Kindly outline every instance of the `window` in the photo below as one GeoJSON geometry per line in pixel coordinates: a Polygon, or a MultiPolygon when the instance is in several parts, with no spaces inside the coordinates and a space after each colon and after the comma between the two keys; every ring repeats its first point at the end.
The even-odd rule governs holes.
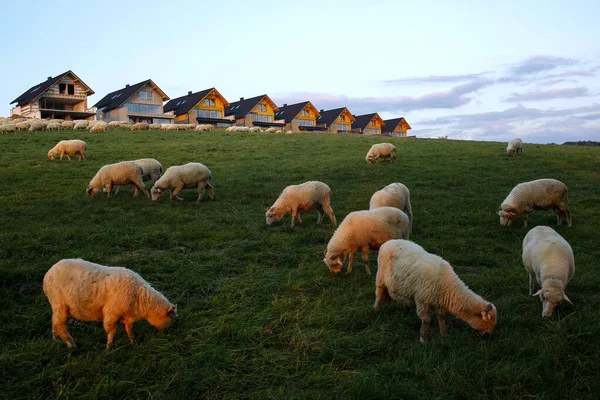
{"type": "Polygon", "coordinates": [[[337,118],[341,121],[345,121],[345,115],[342,114],[337,118]]]}
{"type": "Polygon", "coordinates": [[[61,83],[59,85],[59,94],[65,94],[66,90],[66,85],[67,84],[61,83]]]}
{"type": "Polygon", "coordinates": [[[150,114],[161,114],[161,107],[157,105],[144,104],[134,103],[126,103],[126,106],[129,112],[141,113],[150,114]]]}
{"type": "Polygon", "coordinates": [[[196,113],[197,117],[204,118],[222,118],[222,114],[221,111],[217,110],[205,110],[195,109],[194,112],[196,113]]]}
{"type": "Polygon", "coordinates": [[[67,86],[67,90],[69,95],[74,95],[75,93],[75,85],[71,84],[68,84],[67,86]]]}
{"type": "Polygon", "coordinates": [[[377,129],[368,128],[366,128],[362,131],[367,134],[372,134],[376,135],[380,133],[379,132],[377,129]]]}
{"type": "Polygon", "coordinates": [[[147,100],[151,101],[152,99],[153,101],[153,94],[150,90],[148,93],[147,91],[147,100]]]}
{"type": "Polygon", "coordinates": [[[118,93],[118,94],[113,96],[111,99],[111,100],[116,98],[120,97],[122,93],[118,93]]]}
{"type": "Polygon", "coordinates": [[[255,121],[266,122],[272,122],[272,116],[270,115],[265,115],[253,113],[250,113],[246,116],[250,118],[251,118],[255,121]]]}
{"type": "Polygon", "coordinates": [[[145,91],[141,91],[139,94],[140,100],[146,100],[146,93],[145,91]]]}
{"type": "Polygon", "coordinates": [[[348,125],[346,124],[333,124],[330,126],[337,128],[338,131],[348,131],[349,129],[348,125]]]}
{"type": "Polygon", "coordinates": [[[168,124],[166,123],[171,123],[171,120],[163,118],[153,118],[153,123],[157,124],[159,123],[163,124],[162,123],[168,124]]]}
{"type": "Polygon", "coordinates": [[[216,104],[214,99],[210,99],[210,106],[212,107],[216,107],[216,104]]]}
{"type": "Polygon", "coordinates": [[[295,119],[291,122],[296,122],[300,125],[298,126],[315,126],[315,121],[311,120],[297,119],[295,119]]]}
{"type": "Polygon", "coordinates": [[[205,106],[209,107],[210,105],[210,99],[206,98],[208,99],[205,99],[205,106]]]}

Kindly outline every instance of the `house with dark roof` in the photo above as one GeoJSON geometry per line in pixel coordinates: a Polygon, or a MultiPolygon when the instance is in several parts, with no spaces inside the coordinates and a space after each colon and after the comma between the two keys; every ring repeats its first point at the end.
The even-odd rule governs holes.
{"type": "Polygon", "coordinates": [[[229,127],[235,122],[233,117],[225,118],[225,108],[231,105],[215,88],[210,88],[205,90],[194,93],[190,90],[187,95],[176,98],[168,102],[164,108],[166,112],[173,112],[175,116],[175,123],[196,124],[210,124],[217,127],[229,127]]]}
{"type": "Polygon", "coordinates": [[[331,132],[348,132],[351,130],[351,126],[355,119],[351,112],[345,107],[338,108],[329,110],[320,110],[321,115],[316,121],[317,126],[325,128],[331,132]]]}
{"type": "Polygon", "coordinates": [[[128,84],[123,88],[108,94],[95,104],[97,111],[97,119],[107,122],[116,121],[126,121],[131,123],[146,122],[150,124],[155,123],[172,123],[174,119],[174,114],[163,111],[163,102],[169,100],[169,97],[150,79],[131,85],[128,84]]]}
{"type": "Polygon", "coordinates": [[[235,125],[253,127],[251,126],[270,127],[283,127],[285,123],[280,123],[274,122],[274,114],[280,110],[266,94],[246,99],[242,97],[239,101],[230,103],[230,106],[225,108],[225,117],[233,117],[235,121],[235,125]]]}
{"type": "Polygon", "coordinates": [[[316,126],[316,121],[320,114],[310,101],[306,101],[290,105],[286,104],[279,108],[279,111],[275,113],[275,122],[283,123],[286,130],[291,130],[295,132],[302,131],[322,131],[326,128],[316,126]]]}
{"type": "Polygon", "coordinates": [[[407,131],[413,128],[409,125],[403,117],[392,119],[384,121],[385,125],[382,129],[382,135],[387,136],[394,136],[407,137],[407,131]]]}
{"type": "Polygon", "coordinates": [[[378,114],[379,113],[372,113],[356,116],[355,117],[355,121],[352,125],[352,131],[359,133],[377,135],[381,135],[382,129],[386,124],[378,114]]]}
{"type": "Polygon", "coordinates": [[[82,81],[82,80],[70,70],[54,77],[48,77],[46,81],[34,85],[9,104],[17,104],[11,109],[10,114],[33,118],[87,119],[91,119],[95,114],[93,110],[89,110],[87,106],[87,100],[88,96],[93,95],[94,91],[82,81]]]}

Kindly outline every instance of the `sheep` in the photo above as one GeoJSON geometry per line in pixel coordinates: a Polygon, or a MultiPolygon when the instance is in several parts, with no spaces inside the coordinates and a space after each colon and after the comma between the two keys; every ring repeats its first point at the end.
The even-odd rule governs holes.
{"type": "Polygon", "coordinates": [[[71,140],[63,140],[56,144],[52,149],[48,151],[48,158],[54,160],[56,155],[60,155],[60,161],[62,159],[65,154],[70,162],[70,155],[79,155],[79,161],[83,158],[85,161],[86,157],[85,153],[87,149],[87,145],[84,141],[76,139],[71,140]]]}
{"type": "Polygon", "coordinates": [[[150,130],[160,130],[162,125],[163,124],[157,123],[153,123],[155,124],[150,124],[149,127],[150,130]]]}
{"type": "Polygon", "coordinates": [[[134,196],[138,196],[139,188],[149,198],[149,194],[143,182],[143,170],[140,165],[132,161],[123,161],[118,163],[105,165],[99,169],[99,170],[89,183],[86,193],[94,199],[103,187],[109,198],[113,186],[133,184],[134,196]]]}
{"type": "Polygon", "coordinates": [[[109,127],[119,127],[121,126],[121,122],[117,121],[110,121],[108,124],[109,127]]]}
{"type": "Polygon", "coordinates": [[[539,297],[543,304],[542,318],[551,317],[554,309],[564,300],[572,304],[564,291],[575,271],[574,257],[572,249],[568,242],[552,228],[545,226],[537,226],[529,231],[523,241],[523,251],[522,256],[523,264],[529,274],[529,295],[539,297]],[[534,294],[534,279],[541,288],[534,294]]]}
{"type": "Polygon", "coordinates": [[[45,122],[32,122],[28,130],[31,132],[34,131],[45,131],[47,127],[47,123],[45,122]]]}
{"type": "Polygon", "coordinates": [[[234,130],[234,132],[249,132],[250,128],[245,126],[237,126],[234,130]]]}
{"type": "Polygon", "coordinates": [[[176,124],[168,124],[167,128],[165,129],[168,131],[172,131],[179,130],[179,126],[176,124]]]}
{"type": "Polygon", "coordinates": [[[16,127],[19,131],[28,130],[30,126],[30,122],[24,121],[23,122],[15,123],[16,127]]]}
{"type": "MultiPolygon", "coordinates": [[[[288,134],[292,134],[293,132],[292,130],[288,130],[284,133],[288,134]]],[[[283,133],[283,131],[278,131],[278,133],[283,133]]]]}
{"type": "Polygon", "coordinates": [[[212,127],[213,126],[209,125],[200,124],[195,127],[195,131],[208,131],[212,129],[212,127]]]}
{"type": "Polygon", "coordinates": [[[416,306],[416,311],[422,322],[420,332],[420,341],[424,343],[429,336],[430,328],[430,318],[429,311],[433,310],[437,314],[440,331],[442,335],[446,334],[444,315],[446,311],[465,321],[482,335],[492,333],[496,324],[497,314],[495,306],[468,288],[456,274],[450,264],[439,256],[429,253],[416,243],[405,240],[390,240],[381,246],[378,257],[378,270],[376,276],[376,299],[374,307],[377,311],[383,299],[389,304],[393,299],[402,303],[416,306]]]}
{"type": "Polygon", "coordinates": [[[509,156],[518,155],[518,154],[522,154],[523,150],[523,143],[521,139],[517,138],[515,138],[508,142],[508,146],[507,146],[505,154],[509,156]]]}
{"type": "Polygon", "coordinates": [[[277,131],[277,129],[273,127],[270,127],[266,129],[265,132],[268,133],[273,133],[277,131]]]}
{"type": "Polygon", "coordinates": [[[393,183],[374,193],[370,200],[369,209],[372,209],[384,206],[388,206],[398,208],[406,213],[412,226],[412,210],[410,200],[410,193],[408,188],[401,183],[393,183]]]}
{"type": "Polygon", "coordinates": [[[230,132],[234,132],[237,127],[235,126],[231,126],[227,128],[226,127],[225,131],[230,132]]]}
{"type": "Polygon", "coordinates": [[[0,132],[7,132],[5,133],[11,132],[15,132],[17,129],[17,125],[8,123],[9,124],[4,124],[0,125],[0,132]]]}
{"type": "Polygon", "coordinates": [[[534,210],[552,210],[557,216],[557,225],[561,224],[563,217],[566,217],[569,228],[572,224],[571,216],[568,206],[568,190],[565,184],[555,179],[539,179],[533,181],[521,183],[515,186],[506,198],[502,203],[498,211],[500,218],[500,224],[504,226],[510,226],[514,218],[520,215],[524,215],[524,227],[527,227],[528,221],[528,214],[534,210]]]}
{"type": "Polygon", "coordinates": [[[250,127],[249,130],[249,132],[262,132],[262,129],[259,127],[250,127]]]}
{"type": "Polygon", "coordinates": [[[181,201],[184,200],[176,195],[183,189],[198,188],[198,196],[197,201],[198,203],[201,199],[207,186],[208,188],[210,200],[214,200],[214,187],[208,182],[212,177],[212,173],[206,166],[200,163],[191,162],[181,166],[172,166],[167,169],[162,177],[156,181],[151,190],[153,201],[158,200],[167,188],[170,192],[170,199],[176,198],[181,201]]]}
{"type": "Polygon", "coordinates": [[[131,126],[131,130],[133,131],[142,130],[148,130],[149,128],[149,124],[145,122],[138,122],[140,123],[136,123],[131,126]]]}
{"type": "Polygon", "coordinates": [[[99,123],[97,122],[99,121],[90,121],[86,129],[89,130],[90,130],[99,123]]]}
{"type": "Polygon", "coordinates": [[[81,120],[81,121],[76,122],[74,128],[72,128],[76,130],[83,129],[87,129],[89,122],[85,120],[81,120]]]}
{"type": "Polygon", "coordinates": [[[334,233],[327,246],[325,253],[324,263],[329,267],[330,272],[338,275],[349,252],[349,260],[347,272],[351,274],[355,253],[360,250],[367,274],[371,275],[368,263],[369,249],[377,250],[384,243],[392,239],[409,239],[410,223],[406,214],[397,208],[389,207],[381,207],[371,210],[357,211],[349,213],[334,233]]]}
{"type": "Polygon", "coordinates": [[[111,350],[119,321],[123,324],[131,343],[134,343],[133,326],[134,321],[145,319],[160,332],[167,328],[177,313],[177,305],[170,302],[165,296],[155,289],[138,274],[132,270],[122,267],[104,266],[80,259],[63,259],[54,264],[46,273],[43,280],[43,290],[52,308],[52,332],[54,340],[60,337],[69,348],[75,348],[76,346],[66,326],[68,317],[88,321],[102,321],[107,335],[106,349],[111,350]]]}
{"type": "Polygon", "coordinates": [[[333,211],[330,205],[332,191],[327,184],[317,181],[310,181],[297,185],[290,185],[284,189],[276,201],[266,212],[266,224],[270,225],[274,222],[279,220],[285,215],[291,213],[292,217],[291,226],[294,227],[294,221],[297,217],[299,222],[302,223],[300,211],[316,209],[319,215],[317,224],[321,224],[325,211],[334,225],[338,225],[333,211]]]}
{"type": "Polygon", "coordinates": [[[393,144],[389,143],[379,143],[373,145],[368,152],[365,158],[366,162],[370,164],[375,160],[379,163],[378,158],[390,158],[391,162],[396,161],[396,148],[393,144]]]}
{"type": "Polygon", "coordinates": [[[64,119],[51,119],[47,122],[52,123],[57,123],[62,124],[60,123],[64,122],[64,119]]]}
{"type": "Polygon", "coordinates": [[[62,127],[60,123],[56,122],[49,122],[46,128],[46,130],[60,130],[62,127]]]}
{"type": "Polygon", "coordinates": [[[127,128],[132,128],[133,124],[129,123],[126,123],[120,122],[120,128],[129,129],[127,128]]]}
{"type": "MultiPolygon", "coordinates": [[[[160,178],[163,170],[162,164],[155,159],[151,158],[145,158],[143,159],[134,160],[134,162],[141,166],[143,171],[143,175],[142,177],[143,181],[151,180],[153,184],[160,178]]],[[[118,193],[120,186],[115,187],[114,195],[118,193]]]]}
{"type": "Polygon", "coordinates": [[[65,121],[61,123],[62,128],[67,129],[73,129],[75,125],[75,123],[76,122],[68,120],[70,121],[65,121]]]}
{"type": "Polygon", "coordinates": [[[90,132],[104,132],[108,130],[108,124],[107,124],[103,122],[99,122],[95,124],[90,128],[90,132]]]}

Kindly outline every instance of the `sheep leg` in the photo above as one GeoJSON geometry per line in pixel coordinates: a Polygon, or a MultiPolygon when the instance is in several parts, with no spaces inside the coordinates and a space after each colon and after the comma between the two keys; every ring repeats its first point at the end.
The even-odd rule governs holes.
{"type": "Polygon", "coordinates": [[[369,247],[363,247],[361,253],[362,251],[362,259],[364,263],[366,272],[369,275],[371,275],[371,271],[370,270],[368,261],[369,251],[369,247]]]}
{"type": "Polygon", "coordinates": [[[436,311],[437,316],[438,320],[439,327],[441,335],[446,335],[446,327],[445,323],[444,314],[445,314],[444,309],[440,308],[437,308],[436,311]]]}
{"type": "Polygon", "coordinates": [[[528,213],[525,213],[524,216],[524,227],[526,228],[528,225],[528,213]]]}
{"type": "Polygon", "coordinates": [[[374,310],[378,310],[380,306],[380,302],[383,300],[384,301],[389,305],[391,302],[391,298],[389,294],[388,288],[387,288],[384,283],[383,285],[377,285],[376,288],[376,301],[374,305],[374,310]]]}
{"type": "Polygon", "coordinates": [[[181,201],[184,199],[177,196],[177,194],[181,192],[182,188],[183,187],[176,187],[175,189],[171,189],[170,194],[170,198],[172,201],[173,197],[181,201]]]}
{"type": "Polygon", "coordinates": [[[303,220],[301,218],[300,210],[299,212],[298,210],[297,217],[298,222],[302,224],[303,222],[303,220]]]}
{"type": "Polygon", "coordinates": [[[71,161],[70,156],[68,153],[64,155],[68,156],[67,157],[69,161],[71,161]]]}
{"type": "Polygon", "coordinates": [[[66,306],[60,307],[52,307],[52,329],[53,339],[60,337],[67,346],[71,348],[75,348],[76,346],[73,339],[69,333],[66,325],[68,318],[68,310],[66,306]]]}
{"type": "Polygon", "coordinates": [[[532,272],[530,272],[529,275],[529,294],[530,296],[533,295],[534,291],[534,276],[532,272]]]}
{"type": "Polygon", "coordinates": [[[327,205],[323,205],[323,207],[325,211],[328,215],[330,219],[334,225],[337,225],[336,219],[332,209],[329,204],[325,204],[327,205]]]}
{"type": "Polygon", "coordinates": [[[121,322],[122,322],[124,326],[131,343],[133,344],[135,342],[135,338],[133,332],[133,321],[127,320],[123,320],[122,318],[121,322]]]}
{"type": "Polygon", "coordinates": [[[324,212],[322,207],[320,206],[319,205],[316,209],[316,210],[318,213],[319,214],[317,223],[320,224],[322,223],[324,216],[324,212]]]}
{"type": "Polygon", "coordinates": [[[117,327],[117,321],[116,321],[112,319],[104,319],[103,324],[104,328],[107,334],[107,344],[106,349],[109,350],[111,349],[114,341],[114,337],[116,333],[117,327]]]}
{"type": "Polygon", "coordinates": [[[350,252],[347,273],[351,273],[352,271],[353,261],[354,263],[355,252],[353,248],[350,252]]]}
{"type": "Polygon", "coordinates": [[[208,187],[209,195],[210,200],[214,200],[214,188],[211,184],[207,182],[206,185],[208,187]]]}
{"type": "MultiPolygon", "coordinates": [[[[133,196],[136,197],[137,197],[139,193],[139,189],[138,189],[137,185],[131,185],[133,190],[133,196]]],[[[118,189],[118,186],[117,187],[118,189]]]]}
{"type": "Polygon", "coordinates": [[[62,162],[63,154],[65,153],[60,153],[60,159],[62,162]]]}
{"type": "Polygon", "coordinates": [[[569,227],[573,226],[572,225],[571,215],[569,209],[567,208],[566,207],[565,212],[566,218],[568,226],[569,227]]]}
{"type": "Polygon", "coordinates": [[[295,208],[293,208],[291,212],[292,217],[291,222],[291,227],[294,227],[294,223],[297,213],[297,209],[295,208]]]}
{"type": "Polygon", "coordinates": [[[420,341],[424,344],[429,337],[430,329],[430,323],[429,306],[421,304],[422,303],[416,302],[417,309],[417,313],[422,321],[420,332],[420,341]]]}
{"type": "Polygon", "coordinates": [[[198,190],[199,196],[198,194],[197,202],[200,202],[202,197],[203,197],[205,190],[205,182],[200,182],[198,185],[198,190]]]}
{"type": "Polygon", "coordinates": [[[111,190],[113,185],[109,184],[105,186],[106,194],[107,192],[107,197],[110,197],[111,190]]]}

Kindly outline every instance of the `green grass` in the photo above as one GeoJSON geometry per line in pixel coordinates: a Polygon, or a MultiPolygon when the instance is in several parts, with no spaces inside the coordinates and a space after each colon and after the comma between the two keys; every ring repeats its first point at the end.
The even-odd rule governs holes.
{"type": "MultiPolygon", "coordinates": [[[[600,148],[526,144],[523,157],[504,157],[505,143],[434,140],[410,140],[325,134],[280,135],[214,132],[134,132],[115,130],[107,133],[65,132],[0,135],[0,305],[0,397],[9,398],[364,398],[597,398],[600,391],[600,301],[599,246],[600,148]],[[371,193],[394,181],[410,187],[414,216],[412,240],[449,261],[466,284],[498,307],[498,323],[492,338],[482,338],[462,321],[448,316],[448,336],[442,338],[434,323],[431,341],[424,345],[418,342],[419,319],[412,308],[403,309],[396,304],[374,313],[374,276],[367,276],[358,262],[352,274],[331,275],[321,257],[334,228],[326,217],[323,225],[316,225],[317,212],[303,213],[304,224],[289,228],[290,216],[271,227],[265,226],[265,211],[286,185],[321,179],[333,188],[332,206],[340,223],[349,212],[367,208],[371,193]],[[106,335],[100,322],[69,321],[69,329],[79,347],[71,352],[63,343],[51,341],[51,309],[42,291],[43,275],[57,260],[71,257],[134,269],[178,306],[179,316],[165,334],[158,334],[145,320],[134,324],[138,343],[130,346],[123,328],[119,326],[114,351],[105,352],[106,335]],[[528,276],[521,263],[521,243],[527,231],[519,218],[511,228],[500,227],[496,209],[516,183],[546,177],[557,178],[568,185],[573,226],[556,228],[573,246],[577,270],[566,291],[575,305],[563,304],[549,321],[541,318],[541,303],[528,295],[528,276]],[[212,169],[216,200],[196,203],[197,191],[183,191],[184,202],[171,202],[166,195],[155,203],[124,188],[113,198],[90,199],[85,193],[88,181],[104,163],[154,156],[166,167],[197,160],[212,169]],[[48,160],[45,154],[58,140],[77,137],[89,143],[87,162],[48,160]],[[390,140],[397,145],[399,162],[367,165],[363,159],[371,144],[390,140]]],[[[530,227],[556,224],[553,213],[538,211],[529,216],[530,227]]],[[[371,268],[375,274],[376,253],[371,253],[371,268]]]]}

